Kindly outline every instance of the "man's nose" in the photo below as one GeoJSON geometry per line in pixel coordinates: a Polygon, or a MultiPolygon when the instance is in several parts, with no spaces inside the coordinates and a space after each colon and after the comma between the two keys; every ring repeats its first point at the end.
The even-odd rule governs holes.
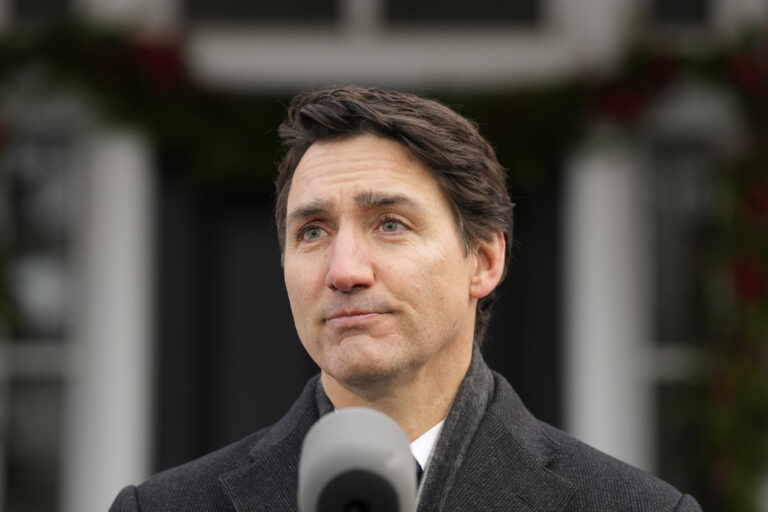
{"type": "Polygon", "coordinates": [[[353,229],[344,228],[338,231],[329,249],[326,285],[332,289],[344,292],[350,292],[358,288],[364,288],[372,285],[374,277],[373,270],[369,256],[370,254],[366,243],[361,234],[355,233],[353,229]]]}

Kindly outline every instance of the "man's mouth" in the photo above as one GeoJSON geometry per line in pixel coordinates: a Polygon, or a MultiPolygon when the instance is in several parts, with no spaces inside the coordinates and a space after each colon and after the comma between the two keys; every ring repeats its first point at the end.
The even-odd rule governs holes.
{"type": "Polygon", "coordinates": [[[332,313],[324,320],[327,324],[339,327],[351,327],[363,325],[385,314],[384,312],[365,310],[345,310],[332,313]]]}

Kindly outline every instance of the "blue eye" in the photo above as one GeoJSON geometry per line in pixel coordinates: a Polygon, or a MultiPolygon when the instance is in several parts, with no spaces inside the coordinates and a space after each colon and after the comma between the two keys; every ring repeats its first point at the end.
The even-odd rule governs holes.
{"type": "Polygon", "coordinates": [[[400,229],[402,225],[399,221],[393,220],[387,220],[382,223],[381,227],[382,231],[387,232],[396,232],[400,229]]]}
{"type": "Polygon", "coordinates": [[[322,237],[323,233],[322,229],[318,227],[309,227],[303,231],[301,238],[310,240],[315,239],[322,237]]]}

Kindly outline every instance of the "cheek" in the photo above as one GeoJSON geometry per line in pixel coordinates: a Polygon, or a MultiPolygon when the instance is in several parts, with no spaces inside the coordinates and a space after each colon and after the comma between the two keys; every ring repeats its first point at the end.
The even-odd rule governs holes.
{"type": "Polygon", "coordinates": [[[443,316],[450,315],[450,316],[463,314],[464,310],[470,300],[469,291],[470,278],[466,260],[456,257],[443,260],[440,265],[434,269],[433,281],[434,285],[435,302],[441,304],[443,309],[443,316]]]}
{"type": "Polygon", "coordinates": [[[412,290],[410,300],[418,305],[418,309],[432,312],[429,318],[437,316],[442,319],[446,316],[455,314],[455,309],[460,303],[464,303],[464,295],[468,296],[468,287],[465,282],[465,269],[455,258],[451,259],[442,254],[437,254],[432,258],[423,258],[416,261],[411,273],[404,273],[411,276],[410,281],[403,283],[406,289],[412,290]]]}
{"type": "Polygon", "coordinates": [[[301,313],[306,310],[305,298],[308,287],[305,283],[305,278],[300,269],[292,266],[286,266],[284,276],[285,285],[292,311],[294,315],[294,319],[298,325],[301,318],[301,313]]]}

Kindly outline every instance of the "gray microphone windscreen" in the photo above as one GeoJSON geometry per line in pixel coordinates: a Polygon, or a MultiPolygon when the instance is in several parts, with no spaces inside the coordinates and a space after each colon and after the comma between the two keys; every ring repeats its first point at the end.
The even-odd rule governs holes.
{"type": "Polygon", "coordinates": [[[342,409],[325,415],[310,429],[304,441],[299,463],[298,486],[298,504],[300,512],[414,512],[417,482],[415,465],[407,437],[397,423],[385,414],[368,408],[355,407],[342,409]]]}

